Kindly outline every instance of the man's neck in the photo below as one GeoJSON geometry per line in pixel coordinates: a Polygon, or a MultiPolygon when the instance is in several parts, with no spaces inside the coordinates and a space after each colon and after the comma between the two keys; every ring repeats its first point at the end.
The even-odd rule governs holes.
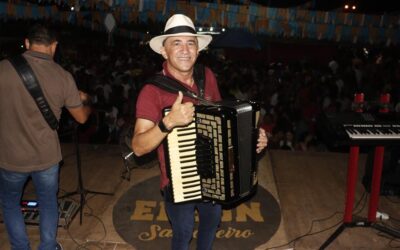
{"type": "Polygon", "coordinates": [[[32,44],[29,49],[31,51],[43,53],[48,55],[53,56],[52,50],[50,46],[40,45],[32,44]]]}
{"type": "Polygon", "coordinates": [[[192,87],[194,83],[193,74],[193,70],[187,72],[183,72],[174,70],[169,67],[168,68],[168,72],[175,78],[186,85],[192,87]]]}

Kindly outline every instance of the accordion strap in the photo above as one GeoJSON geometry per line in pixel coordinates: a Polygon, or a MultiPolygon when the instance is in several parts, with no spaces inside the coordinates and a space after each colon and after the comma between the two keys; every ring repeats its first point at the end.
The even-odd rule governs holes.
{"type": "Polygon", "coordinates": [[[211,101],[204,99],[205,77],[204,65],[196,65],[194,72],[194,77],[198,87],[199,91],[199,95],[190,90],[186,88],[176,80],[168,76],[160,74],[157,74],[147,79],[145,83],[154,85],[164,90],[172,93],[176,93],[179,91],[181,91],[183,95],[197,100],[202,104],[214,106],[216,104],[211,101]]]}
{"type": "Polygon", "coordinates": [[[8,59],[14,67],[21,79],[24,85],[35,101],[38,107],[46,121],[53,130],[57,129],[58,125],[58,121],[54,114],[50,108],[48,103],[43,94],[42,90],[34,73],[30,66],[26,60],[22,55],[19,55],[8,59]]]}

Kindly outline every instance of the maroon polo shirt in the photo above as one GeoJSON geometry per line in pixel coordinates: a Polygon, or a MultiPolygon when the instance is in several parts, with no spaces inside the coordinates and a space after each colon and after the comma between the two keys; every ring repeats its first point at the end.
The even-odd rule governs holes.
{"type": "MultiPolygon", "coordinates": [[[[136,106],[136,117],[149,120],[157,124],[162,118],[162,110],[167,107],[171,107],[177,98],[177,93],[171,93],[150,84],[146,84],[140,92],[136,106]]],[[[204,98],[213,101],[220,101],[221,97],[218,88],[216,79],[212,71],[206,67],[205,70],[205,85],[204,98]]],[[[166,171],[164,152],[163,144],[160,144],[157,149],[159,164],[161,173],[160,180],[160,189],[164,188],[169,182],[166,171]]],[[[196,93],[198,93],[198,91],[196,83],[191,87],[182,83],[183,86],[196,93]]],[[[166,62],[163,65],[163,73],[169,76],[174,77],[169,73],[166,62]]],[[[185,96],[184,95],[182,103],[190,101],[196,104],[196,101],[185,96]]]]}

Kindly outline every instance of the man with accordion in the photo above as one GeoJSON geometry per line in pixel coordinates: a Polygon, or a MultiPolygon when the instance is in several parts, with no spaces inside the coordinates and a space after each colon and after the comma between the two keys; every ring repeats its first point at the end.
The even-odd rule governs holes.
{"type": "MultiPolygon", "coordinates": [[[[151,49],[165,58],[160,76],[171,79],[180,85],[177,92],[169,91],[155,84],[146,84],[142,89],[139,95],[136,107],[136,121],[132,143],[132,148],[135,155],[140,156],[157,149],[161,174],[160,179],[160,187],[165,200],[165,208],[173,230],[172,250],[188,249],[193,234],[195,210],[198,210],[199,218],[197,249],[202,250],[212,249],[212,245],[222,214],[221,204],[215,201],[212,196],[198,199],[196,195],[189,196],[178,201],[176,188],[171,188],[173,182],[172,178],[174,174],[172,170],[175,166],[173,159],[177,154],[182,153],[180,174],[186,179],[187,190],[181,193],[191,193],[200,192],[208,188],[202,187],[196,187],[195,183],[201,181],[197,174],[183,175],[198,164],[199,156],[191,156],[185,153],[190,151],[189,149],[173,152],[172,139],[166,144],[166,140],[180,129],[182,138],[179,143],[185,143],[194,150],[213,151],[215,147],[220,147],[233,152],[233,139],[228,143],[226,138],[220,142],[216,142],[217,138],[209,140],[207,136],[199,136],[194,132],[195,141],[201,141],[201,137],[205,138],[201,146],[188,143],[193,134],[190,129],[201,129],[197,122],[213,116],[205,113],[202,118],[197,117],[197,109],[201,109],[197,104],[210,104],[221,101],[216,79],[212,71],[206,67],[200,70],[200,78],[196,77],[195,63],[200,51],[204,49],[213,39],[210,35],[197,34],[191,19],[181,14],[176,14],[168,19],[164,30],[164,34],[153,38],[150,42],[151,49]],[[194,163],[190,163],[190,157],[195,158],[194,163]],[[193,93],[192,97],[185,93],[193,93]]],[[[256,132],[254,147],[244,146],[260,153],[267,145],[267,139],[264,129],[256,132]]],[[[216,119],[212,123],[219,124],[223,127],[250,127],[242,121],[237,122],[225,121],[223,116],[216,119]]],[[[200,174],[206,180],[210,180],[223,174],[208,168],[200,174]]],[[[205,157],[207,162],[206,166],[219,164],[218,153],[209,157],[205,157]]],[[[237,104],[239,113],[247,113],[242,110],[252,109],[249,105],[237,104]]],[[[210,112],[220,111],[223,107],[213,104],[210,112]]],[[[221,158],[228,158],[234,153],[220,152],[221,158]]],[[[218,181],[219,185],[227,180],[229,174],[225,174],[222,181],[218,181]]],[[[233,188],[227,196],[235,193],[233,188]]],[[[217,185],[209,183],[209,187],[217,185]]],[[[241,120],[249,120],[242,117],[241,120]]],[[[232,162],[231,168],[235,167],[232,162]]],[[[205,112],[209,112],[207,108],[205,112]]]]}

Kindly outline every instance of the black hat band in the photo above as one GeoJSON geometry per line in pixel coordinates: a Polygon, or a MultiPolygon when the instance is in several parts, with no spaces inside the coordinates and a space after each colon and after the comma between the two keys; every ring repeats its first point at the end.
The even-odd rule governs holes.
{"type": "Polygon", "coordinates": [[[196,31],[192,28],[188,26],[178,26],[171,28],[164,32],[164,34],[168,35],[170,34],[185,33],[189,33],[196,34],[196,31]]]}

